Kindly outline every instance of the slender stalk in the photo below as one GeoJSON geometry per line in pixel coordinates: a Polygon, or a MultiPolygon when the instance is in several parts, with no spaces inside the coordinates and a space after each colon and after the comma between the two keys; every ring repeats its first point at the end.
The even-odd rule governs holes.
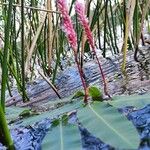
{"type": "MultiPolygon", "coordinates": [[[[94,39],[90,28],[89,25],[88,20],[87,20],[85,15],[84,10],[85,9],[83,4],[77,1],[76,5],[75,6],[76,13],[78,14],[78,19],[80,22],[84,30],[87,37],[89,43],[93,52],[96,57],[97,62],[99,66],[100,72],[101,73],[104,85],[104,91],[106,95],[111,98],[107,91],[107,86],[105,76],[102,69],[101,65],[96,52],[94,39]]],[[[83,75],[82,71],[81,74],[83,75]]]]}
{"type": "Polygon", "coordinates": [[[129,0],[128,3],[127,7],[126,8],[126,14],[125,29],[125,33],[123,47],[123,59],[122,66],[121,70],[122,68],[122,72],[125,76],[126,74],[126,68],[125,70],[126,66],[126,60],[127,52],[128,44],[127,46],[128,42],[129,32],[131,28],[131,20],[133,19],[133,15],[135,7],[136,1],[134,0],[129,0]]]}
{"type": "Polygon", "coordinates": [[[126,0],[123,0],[123,15],[124,19],[123,26],[124,37],[125,37],[126,27],[126,20],[125,22],[126,18],[126,0]]]}
{"type": "Polygon", "coordinates": [[[75,61],[77,65],[78,70],[82,84],[82,85],[84,89],[85,94],[84,99],[84,100],[85,105],[88,101],[88,87],[85,80],[83,76],[84,74],[81,66],[78,60],[77,53],[77,52],[75,49],[74,52],[75,61]]]}
{"type": "MultiPolygon", "coordinates": [[[[114,38],[114,42],[117,52],[118,53],[119,53],[119,49],[117,45],[117,40],[115,28],[115,23],[113,13],[111,0],[109,0],[110,4],[111,18],[112,23],[112,27],[114,38]]],[[[109,22],[109,21],[108,20],[108,22],[109,22]]]]}
{"type": "Polygon", "coordinates": [[[108,4],[108,0],[105,0],[105,13],[104,26],[104,44],[103,53],[103,57],[106,57],[106,34],[107,22],[107,18],[108,20],[107,15],[107,10],[108,4]]]}
{"type": "Polygon", "coordinates": [[[0,130],[1,128],[0,132],[3,132],[1,133],[0,134],[0,136],[4,136],[4,142],[7,147],[11,150],[15,149],[14,148],[13,141],[12,141],[10,133],[8,127],[5,116],[5,95],[6,87],[8,76],[7,60],[8,56],[9,42],[9,36],[10,32],[11,20],[12,6],[13,0],[10,0],[9,2],[9,6],[8,11],[7,20],[6,24],[5,29],[4,50],[2,65],[2,79],[1,92],[1,96],[0,113],[0,130]]]}
{"type": "MultiPolygon", "coordinates": [[[[52,67],[52,65],[51,67],[52,61],[52,56],[53,52],[52,43],[53,35],[53,31],[52,27],[53,29],[52,20],[52,14],[50,13],[46,14],[48,15],[48,34],[47,32],[48,36],[48,42],[47,40],[48,47],[47,45],[48,52],[47,50],[48,54],[48,68],[50,72],[52,67]]],[[[51,9],[52,6],[51,1],[52,0],[47,0],[47,9],[51,9]]]]}
{"type": "MultiPolygon", "coordinates": [[[[10,72],[12,74],[16,81],[19,88],[18,91],[19,89],[19,93],[21,89],[22,91],[22,86],[18,77],[17,76],[17,75],[14,69],[13,70],[11,66],[7,61],[7,65],[10,72]]],[[[3,60],[3,56],[1,50],[0,52],[0,60],[2,61],[3,60]]],[[[25,91],[25,95],[26,99],[30,100],[29,99],[27,95],[25,91]]]]}
{"type": "Polygon", "coordinates": [[[4,112],[5,112],[5,93],[6,89],[7,77],[8,72],[7,63],[8,56],[9,44],[10,44],[9,42],[10,28],[11,24],[11,20],[12,6],[13,0],[10,0],[9,2],[9,6],[8,11],[7,20],[5,28],[5,32],[4,45],[3,61],[2,62],[2,77],[1,92],[1,106],[4,112]]]}
{"type": "Polygon", "coordinates": [[[7,80],[7,88],[10,96],[12,97],[13,95],[12,96],[11,90],[8,79],[7,80]]]}
{"type": "Polygon", "coordinates": [[[24,39],[24,0],[21,0],[21,25],[22,29],[21,32],[22,30],[21,35],[21,56],[22,60],[21,65],[22,71],[21,69],[22,75],[22,94],[23,102],[29,101],[28,100],[27,98],[26,100],[25,91],[25,59],[24,61],[25,56],[25,52],[24,39]]]}
{"type": "Polygon", "coordinates": [[[4,136],[4,142],[8,149],[10,150],[14,150],[15,149],[13,143],[12,139],[11,138],[7,123],[4,112],[3,113],[3,109],[0,104],[0,130],[2,130],[2,132],[1,136],[4,136]]]}
{"type": "Polygon", "coordinates": [[[97,30],[98,35],[98,39],[99,49],[103,50],[102,49],[100,37],[101,37],[100,27],[99,23],[100,25],[99,17],[98,19],[97,24],[98,32],[97,30]]]}
{"type": "MultiPolygon", "coordinates": [[[[109,31],[108,35],[109,33],[111,43],[112,45],[113,51],[115,55],[117,53],[116,50],[113,40],[113,37],[111,29],[111,25],[109,19],[107,19],[108,27],[109,31]]],[[[113,17],[113,16],[112,15],[112,17],[113,17]]]]}
{"type": "Polygon", "coordinates": [[[17,40],[16,42],[17,38],[16,31],[16,9],[14,6],[13,11],[13,35],[12,33],[13,41],[13,49],[14,51],[16,64],[17,76],[19,79],[21,78],[19,65],[19,61],[17,60],[19,60],[18,55],[17,40]]]}

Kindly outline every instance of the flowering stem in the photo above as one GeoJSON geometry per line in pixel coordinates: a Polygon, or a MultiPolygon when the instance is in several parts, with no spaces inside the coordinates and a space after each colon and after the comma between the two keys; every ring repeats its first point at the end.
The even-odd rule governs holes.
{"type": "Polygon", "coordinates": [[[87,103],[88,101],[88,88],[86,84],[85,79],[83,77],[83,71],[78,61],[77,54],[76,50],[74,50],[74,53],[75,61],[77,65],[78,71],[81,79],[82,85],[84,89],[85,93],[84,99],[84,103],[87,103]]]}
{"type": "Polygon", "coordinates": [[[91,30],[89,26],[88,19],[86,17],[85,12],[85,8],[83,4],[78,1],[76,1],[75,9],[77,14],[78,14],[78,19],[84,30],[87,37],[89,43],[92,49],[92,50],[94,53],[96,57],[97,62],[99,66],[100,72],[101,73],[104,85],[104,91],[106,95],[110,98],[111,98],[107,91],[107,86],[105,76],[102,69],[101,65],[96,53],[95,48],[94,40],[92,34],[91,30]]]}
{"type": "Polygon", "coordinates": [[[96,53],[94,49],[93,51],[94,53],[97,61],[98,63],[98,64],[101,74],[104,86],[104,91],[105,95],[107,95],[110,99],[111,97],[108,92],[106,79],[101,65],[96,53]]]}
{"type": "Polygon", "coordinates": [[[74,52],[75,61],[77,65],[79,73],[81,80],[85,93],[84,102],[87,103],[88,94],[88,90],[85,80],[83,76],[83,71],[81,66],[78,60],[77,49],[77,36],[75,31],[70,17],[68,13],[69,13],[67,7],[66,0],[57,0],[57,4],[58,8],[62,15],[62,18],[63,26],[62,26],[68,40],[68,41],[72,48],[74,52]]]}

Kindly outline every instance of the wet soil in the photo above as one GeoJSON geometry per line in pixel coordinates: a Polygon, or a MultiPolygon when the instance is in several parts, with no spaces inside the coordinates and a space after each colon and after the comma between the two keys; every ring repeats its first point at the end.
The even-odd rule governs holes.
{"type": "MultiPolygon", "coordinates": [[[[122,60],[122,55],[109,58],[105,59],[100,57],[99,59],[101,60],[103,70],[106,76],[108,87],[109,94],[112,96],[115,95],[124,95],[139,94],[150,93],[150,63],[146,66],[148,67],[143,69],[141,64],[134,61],[133,60],[133,53],[129,51],[128,55],[127,64],[127,75],[125,78],[122,74],[120,68],[122,60]]],[[[57,95],[49,85],[44,79],[38,79],[33,82],[28,84],[26,88],[30,101],[26,103],[22,103],[22,99],[16,89],[12,90],[13,97],[9,97],[8,95],[7,99],[6,106],[10,106],[14,105],[22,107],[26,107],[28,106],[37,110],[42,111],[46,111],[42,107],[43,104],[58,99],[57,95]]],[[[63,71],[59,72],[56,79],[55,85],[58,91],[59,95],[63,98],[69,96],[73,93],[74,93],[78,90],[82,89],[82,85],[77,69],[76,65],[72,65],[74,66],[69,67],[63,71]]],[[[103,91],[103,83],[99,70],[98,65],[95,60],[90,60],[84,64],[84,74],[85,72],[86,79],[89,84],[90,85],[94,85],[98,87],[103,91]]],[[[150,62],[150,54],[146,56],[148,56],[148,61],[150,62]]],[[[148,52],[150,53],[150,48],[148,52]]],[[[146,59],[144,59],[145,61],[146,63],[146,59]]]]}

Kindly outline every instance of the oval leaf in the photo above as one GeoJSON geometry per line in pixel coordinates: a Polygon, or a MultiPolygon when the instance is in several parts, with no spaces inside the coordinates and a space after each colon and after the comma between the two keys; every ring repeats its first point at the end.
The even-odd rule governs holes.
{"type": "Polygon", "coordinates": [[[93,103],[95,104],[88,104],[88,106],[78,110],[78,117],[80,122],[87,128],[90,133],[99,138],[104,142],[116,148],[125,149],[137,149],[140,141],[139,136],[135,128],[132,123],[133,122],[128,121],[126,117],[121,114],[114,108],[104,103],[98,102],[93,103]]]}
{"type": "Polygon", "coordinates": [[[89,87],[89,94],[92,98],[94,100],[99,100],[102,96],[102,94],[98,88],[94,86],[90,86],[92,87],[89,87]]]}
{"type": "Polygon", "coordinates": [[[81,138],[80,135],[79,130],[77,126],[72,124],[68,124],[65,126],[63,126],[61,121],[60,120],[60,124],[56,127],[51,130],[53,131],[49,131],[44,139],[42,143],[42,149],[45,150],[81,150],[82,148],[81,138]]]}
{"type": "Polygon", "coordinates": [[[39,115],[28,117],[30,118],[24,118],[22,123],[20,124],[23,125],[30,125],[36,122],[40,121],[45,118],[53,118],[59,116],[61,114],[74,110],[81,106],[81,101],[76,101],[69,104],[66,104],[66,105],[56,109],[52,111],[45,112],[39,115]]]}

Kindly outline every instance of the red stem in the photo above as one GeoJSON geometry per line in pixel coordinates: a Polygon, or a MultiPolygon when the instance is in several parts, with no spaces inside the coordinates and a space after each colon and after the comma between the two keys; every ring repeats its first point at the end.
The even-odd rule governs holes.
{"type": "Polygon", "coordinates": [[[104,85],[104,91],[105,95],[107,95],[110,99],[111,97],[108,92],[107,89],[107,85],[104,73],[102,67],[98,58],[95,50],[93,48],[94,55],[95,53],[96,60],[97,60],[100,71],[103,81],[104,85]]]}
{"type": "Polygon", "coordinates": [[[83,77],[83,71],[78,61],[77,54],[76,50],[74,50],[75,62],[76,62],[79,73],[81,79],[82,85],[84,89],[85,93],[84,99],[84,103],[87,103],[88,101],[88,95],[87,86],[84,78],[83,77]]]}

